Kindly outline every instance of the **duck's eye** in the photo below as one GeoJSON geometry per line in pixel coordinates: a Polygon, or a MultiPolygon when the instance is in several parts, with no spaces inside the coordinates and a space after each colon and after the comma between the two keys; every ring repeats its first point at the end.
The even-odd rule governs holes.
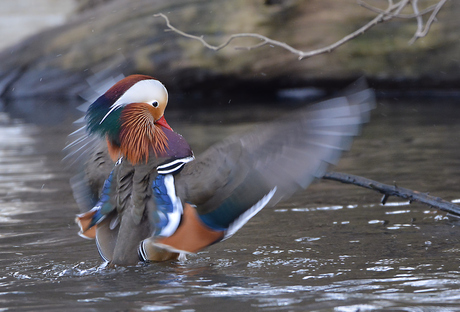
{"type": "Polygon", "coordinates": [[[156,108],[156,107],[160,106],[159,105],[158,101],[154,101],[152,104],[152,106],[156,108]]]}

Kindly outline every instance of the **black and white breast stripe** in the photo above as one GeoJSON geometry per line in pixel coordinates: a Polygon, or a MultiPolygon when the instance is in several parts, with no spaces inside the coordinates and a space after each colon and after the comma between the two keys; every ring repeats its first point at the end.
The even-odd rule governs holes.
{"type": "Polygon", "coordinates": [[[158,166],[157,169],[158,174],[165,174],[163,175],[170,174],[174,174],[178,172],[185,164],[193,160],[194,160],[194,156],[190,156],[184,158],[176,159],[167,162],[163,164],[158,166]]]}

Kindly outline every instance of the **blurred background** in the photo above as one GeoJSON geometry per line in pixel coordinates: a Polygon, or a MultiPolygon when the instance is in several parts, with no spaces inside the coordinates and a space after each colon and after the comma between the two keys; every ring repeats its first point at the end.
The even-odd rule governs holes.
{"type": "MultiPolygon", "coordinates": [[[[376,26],[331,52],[300,61],[290,52],[281,48],[268,45],[248,51],[234,48],[240,46],[251,46],[259,43],[258,39],[237,39],[227,47],[217,52],[206,48],[200,43],[170,31],[166,32],[165,19],[152,16],[157,13],[165,13],[174,27],[194,35],[203,36],[211,44],[218,45],[235,33],[257,33],[288,44],[297,49],[304,51],[322,48],[333,43],[363,26],[377,16],[379,11],[386,9],[389,2],[385,0],[370,0],[366,2],[372,10],[353,0],[336,1],[330,0],[261,0],[239,1],[131,0],[20,0],[1,3],[0,33],[2,40],[0,47],[0,94],[2,98],[15,98],[39,96],[74,97],[87,87],[85,79],[102,71],[107,75],[141,73],[153,75],[165,83],[169,90],[190,93],[246,92],[267,94],[283,89],[313,87],[327,89],[341,87],[360,76],[366,76],[374,87],[382,91],[395,91],[408,94],[420,92],[456,92],[460,75],[458,53],[460,46],[459,20],[460,6],[454,1],[447,1],[440,10],[428,34],[414,43],[409,43],[417,30],[417,21],[409,1],[398,17],[376,26]]],[[[417,1],[420,12],[440,2],[433,0],[417,1]]],[[[423,24],[429,19],[430,13],[423,15],[423,24]]]]}

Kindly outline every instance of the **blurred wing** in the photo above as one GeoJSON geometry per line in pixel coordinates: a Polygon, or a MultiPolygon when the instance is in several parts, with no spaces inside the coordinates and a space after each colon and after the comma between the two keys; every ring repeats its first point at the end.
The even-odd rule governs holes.
{"type": "Polygon", "coordinates": [[[226,231],[226,236],[231,235],[264,206],[272,206],[281,200],[287,198],[300,189],[304,189],[316,178],[321,178],[327,170],[329,164],[337,164],[342,151],[350,148],[353,136],[358,135],[362,124],[369,119],[370,110],[374,107],[374,93],[359,81],[354,88],[347,90],[345,95],[307,107],[276,121],[269,123],[241,136],[233,136],[210,148],[195,161],[188,164],[176,178],[176,187],[179,196],[186,201],[196,205],[196,209],[201,220],[212,229],[226,231]]]}
{"type": "MultiPolygon", "coordinates": [[[[86,212],[92,209],[97,202],[104,183],[113,168],[114,163],[108,155],[105,141],[101,138],[95,135],[89,135],[87,131],[84,117],[82,117],[73,123],[79,128],[69,135],[69,142],[64,149],[65,156],[63,160],[65,165],[74,175],[70,180],[71,185],[74,197],[79,207],[81,212],[86,212]]],[[[89,105],[94,101],[114,84],[125,76],[120,75],[114,78],[103,71],[87,79],[90,87],[80,95],[87,101],[77,109],[85,113],[89,105]]]]}

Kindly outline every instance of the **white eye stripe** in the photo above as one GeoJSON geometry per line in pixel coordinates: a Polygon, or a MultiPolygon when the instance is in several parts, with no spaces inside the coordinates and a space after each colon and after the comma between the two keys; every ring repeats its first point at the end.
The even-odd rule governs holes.
{"type": "Polygon", "coordinates": [[[126,105],[132,103],[138,103],[142,102],[147,103],[151,103],[154,101],[162,102],[161,101],[167,102],[168,98],[168,94],[166,89],[162,83],[157,80],[148,79],[150,80],[143,80],[136,83],[125,92],[112,106],[119,106],[126,105]]]}
{"type": "Polygon", "coordinates": [[[168,98],[168,93],[166,89],[162,83],[157,80],[151,79],[145,79],[147,80],[142,80],[136,83],[127,90],[115,103],[111,105],[109,112],[104,116],[100,122],[100,125],[107,118],[109,114],[120,107],[127,105],[131,103],[148,103],[157,108],[160,102],[167,104],[168,98]],[[154,106],[155,101],[158,105],[154,106]]]}

